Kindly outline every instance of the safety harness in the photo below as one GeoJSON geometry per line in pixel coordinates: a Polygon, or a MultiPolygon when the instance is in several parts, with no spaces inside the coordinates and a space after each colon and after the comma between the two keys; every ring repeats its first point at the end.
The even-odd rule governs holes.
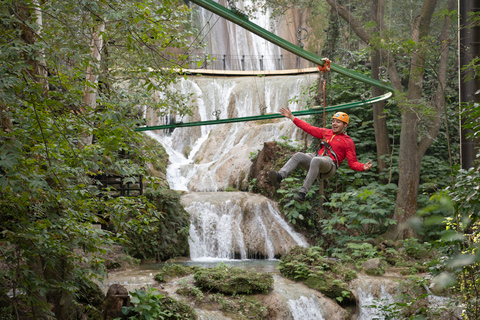
{"type": "MultiPolygon", "coordinates": [[[[328,156],[328,152],[335,158],[335,162],[334,163],[337,169],[338,169],[339,165],[338,158],[336,154],[331,146],[327,141],[323,140],[322,140],[316,153],[315,156],[319,156],[319,153],[323,146],[324,148],[323,154],[320,155],[323,156],[328,156]]],[[[330,140],[329,142],[331,142],[334,138],[337,135],[335,134],[330,140]]],[[[331,171],[330,169],[329,173],[331,171]]]]}

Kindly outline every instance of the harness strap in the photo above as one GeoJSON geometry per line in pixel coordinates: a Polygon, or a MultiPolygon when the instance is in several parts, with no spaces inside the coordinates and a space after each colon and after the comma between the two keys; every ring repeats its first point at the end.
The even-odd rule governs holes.
{"type": "Polygon", "coordinates": [[[320,156],[328,156],[328,151],[329,151],[331,155],[335,158],[335,162],[334,163],[338,170],[339,165],[338,160],[338,158],[332,147],[325,141],[321,141],[320,145],[316,153],[316,156],[320,155],[319,154],[320,149],[321,151],[322,146],[324,147],[324,151],[322,155],[320,156]]]}

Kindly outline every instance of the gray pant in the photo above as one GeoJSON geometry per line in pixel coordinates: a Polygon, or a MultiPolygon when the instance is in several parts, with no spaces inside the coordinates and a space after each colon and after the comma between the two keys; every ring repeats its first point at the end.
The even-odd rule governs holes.
{"type": "Polygon", "coordinates": [[[321,179],[326,179],[331,177],[337,172],[337,168],[334,162],[330,157],[326,156],[317,156],[313,153],[306,153],[298,152],[292,156],[289,160],[278,173],[282,178],[286,178],[299,164],[303,168],[308,171],[303,185],[299,192],[307,193],[310,188],[315,180],[320,174],[321,179]]]}

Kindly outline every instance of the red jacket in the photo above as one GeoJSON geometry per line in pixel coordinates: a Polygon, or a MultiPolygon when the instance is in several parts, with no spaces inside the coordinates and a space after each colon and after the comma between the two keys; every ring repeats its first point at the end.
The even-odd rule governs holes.
{"type": "MultiPolygon", "coordinates": [[[[336,154],[338,159],[339,166],[345,158],[347,158],[348,164],[351,169],[358,171],[364,171],[364,164],[358,162],[356,155],[355,149],[355,145],[352,139],[346,134],[342,133],[335,135],[331,129],[327,129],[315,127],[302,120],[296,117],[293,121],[295,125],[316,138],[323,139],[325,133],[326,140],[336,154]]],[[[324,150],[324,146],[317,154],[323,154],[324,150]]],[[[328,153],[331,158],[335,161],[335,157],[328,153]]]]}

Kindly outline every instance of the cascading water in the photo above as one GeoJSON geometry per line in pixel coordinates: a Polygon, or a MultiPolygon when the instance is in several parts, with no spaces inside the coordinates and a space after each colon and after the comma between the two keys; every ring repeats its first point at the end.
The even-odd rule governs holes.
{"type": "MultiPolygon", "coordinates": [[[[286,120],[274,120],[263,124],[256,122],[237,123],[214,126],[189,127],[176,129],[170,134],[162,132],[147,132],[151,136],[160,141],[165,147],[170,156],[171,165],[167,169],[167,176],[172,189],[204,192],[224,190],[228,187],[244,189],[251,163],[249,159],[251,152],[256,152],[263,147],[263,142],[276,140],[281,141],[283,136],[299,140],[302,132],[286,120]]],[[[287,102],[298,95],[301,100],[306,98],[301,95],[303,88],[313,83],[317,76],[312,74],[299,76],[249,77],[236,78],[222,77],[190,77],[186,80],[182,79],[174,89],[183,94],[193,94],[194,115],[187,119],[177,119],[177,121],[194,121],[215,120],[215,112],[222,118],[243,117],[276,112],[282,107],[289,107],[294,111],[300,109],[297,104],[287,102]]],[[[149,123],[152,125],[161,124],[164,119],[149,123]]]]}
{"type": "MultiPolygon", "coordinates": [[[[205,54],[217,58],[206,67],[219,70],[275,70],[282,69],[283,65],[282,57],[280,48],[235,24],[226,20],[203,8],[199,8],[198,21],[199,28],[202,32],[196,37],[207,44],[203,53],[198,52],[196,57],[191,58],[203,61],[205,54]]],[[[274,33],[278,30],[277,23],[270,19],[270,9],[263,14],[250,15],[249,20],[263,28],[274,33]]],[[[253,7],[252,1],[245,0],[243,1],[235,1],[235,5],[237,9],[243,10],[247,7],[253,7]]],[[[229,7],[227,1],[219,0],[218,3],[225,7],[229,7]]]]}
{"type": "Polygon", "coordinates": [[[191,215],[192,223],[190,229],[190,255],[192,259],[207,258],[216,258],[231,259],[236,258],[245,259],[258,257],[272,259],[283,254],[290,248],[297,245],[307,247],[308,244],[303,237],[295,232],[282,218],[275,203],[263,196],[241,192],[217,192],[215,193],[190,193],[182,197],[185,208],[191,215]]]}
{"type": "MultiPolygon", "coordinates": [[[[190,250],[192,259],[211,258],[230,259],[265,258],[272,259],[283,254],[295,245],[308,246],[303,237],[294,232],[281,217],[277,205],[263,196],[246,193],[218,192],[231,188],[246,190],[249,184],[248,177],[251,164],[250,153],[258,152],[266,141],[281,140],[284,136],[295,139],[301,139],[301,132],[288,120],[278,119],[262,123],[250,122],[197,127],[177,128],[172,133],[158,132],[146,133],[161,142],[170,156],[170,164],[167,168],[167,179],[172,189],[188,191],[181,199],[192,218],[190,233],[190,250]]],[[[242,117],[278,111],[282,106],[298,111],[299,105],[287,102],[296,96],[303,100],[302,89],[314,83],[317,75],[307,75],[259,78],[255,77],[220,78],[216,77],[192,77],[180,80],[175,89],[182,94],[193,93],[192,99],[194,114],[187,121],[212,120],[219,114],[221,118],[242,117]]]]}
{"type": "Polygon", "coordinates": [[[292,320],[328,320],[347,319],[347,312],[337,304],[331,300],[324,297],[316,291],[312,290],[301,284],[279,277],[274,277],[274,283],[275,287],[274,292],[276,296],[288,306],[288,310],[280,310],[277,319],[292,320]]]}
{"type": "Polygon", "coordinates": [[[385,320],[386,314],[381,310],[385,307],[387,307],[395,302],[394,298],[398,285],[397,283],[387,279],[360,276],[353,284],[357,293],[358,305],[359,313],[356,320],[370,320],[372,319],[385,320]]]}

